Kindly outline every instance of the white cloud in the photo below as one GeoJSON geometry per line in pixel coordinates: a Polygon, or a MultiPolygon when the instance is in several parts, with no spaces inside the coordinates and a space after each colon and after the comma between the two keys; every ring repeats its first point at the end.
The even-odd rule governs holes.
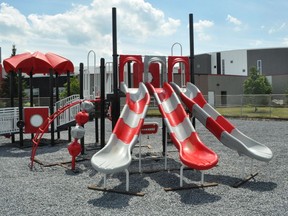
{"type": "Polygon", "coordinates": [[[197,34],[198,39],[201,41],[207,41],[211,40],[212,36],[206,33],[207,29],[208,29],[214,26],[214,23],[212,21],[206,20],[199,20],[198,22],[194,23],[194,30],[197,34]]]}
{"type": "MultiPolygon", "coordinates": [[[[84,51],[95,49],[98,56],[111,57],[112,42],[112,7],[117,7],[117,28],[119,44],[125,46],[125,43],[130,43],[129,39],[133,38],[134,42],[142,43],[155,37],[164,37],[174,34],[177,30],[181,23],[180,20],[166,17],[164,13],[143,0],[95,0],[89,5],[73,5],[72,10],[53,15],[37,14],[31,14],[26,17],[20,11],[5,3],[1,3],[0,8],[0,28],[1,30],[0,41],[11,46],[14,42],[18,48],[24,47],[24,43],[29,46],[29,50],[38,50],[43,47],[52,48],[48,51],[60,50],[59,45],[63,48],[62,53],[69,47],[84,51]]],[[[68,55],[79,55],[79,53],[71,53],[68,55]]],[[[1,43],[2,47],[6,45],[1,43]]]]}
{"type": "Polygon", "coordinates": [[[0,27],[1,31],[0,38],[0,42],[7,41],[12,41],[12,43],[23,43],[25,38],[25,37],[29,36],[30,28],[29,24],[25,16],[24,16],[16,9],[12,7],[5,3],[1,3],[0,6],[0,27]]]}
{"type": "Polygon", "coordinates": [[[228,13],[226,20],[231,23],[235,25],[241,25],[242,23],[240,20],[234,17],[229,14],[228,13]]]}

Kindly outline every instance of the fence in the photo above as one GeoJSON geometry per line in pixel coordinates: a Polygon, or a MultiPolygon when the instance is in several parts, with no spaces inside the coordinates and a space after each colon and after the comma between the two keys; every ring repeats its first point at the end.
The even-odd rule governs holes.
{"type": "MultiPolygon", "coordinates": [[[[223,96],[219,95],[215,95],[212,104],[221,114],[226,116],[251,117],[277,118],[288,119],[288,95],[282,94],[272,94],[270,95],[227,95],[223,96]]],[[[34,98],[34,106],[49,106],[49,97],[45,98],[41,97],[37,98],[34,98]]],[[[10,107],[10,98],[0,98],[0,108],[10,107]]],[[[157,106],[152,97],[149,109],[157,109],[157,106]]],[[[29,98],[25,98],[23,101],[24,106],[30,106],[29,98]]],[[[16,98],[14,102],[14,106],[18,106],[18,99],[16,98]]],[[[125,103],[125,100],[121,100],[121,104],[125,103]]],[[[208,101],[207,96],[205,96],[206,100],[208,101]]]]}
{"type": "Polygon", "coordinates": [[[0,111],[0,134],[7,134],[14,133],[19,131],[19,128],[17,127],[17,123],[19,119],[19,111],[17,107],[12,107],[14,108],[1,108],[0,111]]]}
{"type": "Polygon", "coordinates": [[[279,118],[288,119],[288,95],[280,94],[273,94],[269,95],[232,95],[218,96],[220,95],[215,96],[214,107],[222,114],[228,116],[251,117],[274,118],[279,118]]]}

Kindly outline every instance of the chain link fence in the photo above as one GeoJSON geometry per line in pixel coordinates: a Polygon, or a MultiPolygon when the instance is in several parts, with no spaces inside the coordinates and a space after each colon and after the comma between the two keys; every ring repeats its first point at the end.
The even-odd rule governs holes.
{"type": "Polygon", "coordinates": [[[217,95],[215,97],[214,106],[221,114],[226,116],[245,117],[273,118],[288,119],[288,95],[282,94],[272,94],[270,95],[227,95],[223,96],[217,95]]]}
{"type": "MultiPolygon", "coordinates": [[[[216,110],[223,115],[229,117],[236,117],[267,118],[271,118],[288,119],[288,95],[282,94],[273,94],[269,95],[219,95],[215,95],[213,102],[209,101],[211,105],[213,105],[216,110]]],[[[34,106],[49,106],[49,97],[38,97],[33,99],[34,106]]],[[[4,108],[11,107],[10,98],[0,98],[0,108],[4,108]]],[[[158,110],[157,103],[152,96],[150,105],[148,110],[158,110]]],[[[23,105],[29,107],[30,105],[30,98],[23,98],[23,105]]],[[[14,100],[14,106],[18,106],[18,100],[16,97],[14,100]]],[[[208,102],[208,97],[204,96],[206,99],[208,102]]],[[[125,104],[125,99],[121,102],[125,104]]],[[[53,102],[56,102],[55,98],[53,102]]]]}

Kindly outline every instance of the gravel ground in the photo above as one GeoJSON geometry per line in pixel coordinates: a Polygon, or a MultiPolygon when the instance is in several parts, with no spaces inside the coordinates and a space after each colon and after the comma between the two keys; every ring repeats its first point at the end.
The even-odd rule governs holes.
{"type": "MultiPolygon", "coordinates": [[[[67,148],[68,141],[64,141],[54,146],[46,144],[39,147],[36,156],[44,165],[35,163],[33,172],[28,167],[31,150],[29,141],[30,135],[25,135],[27,148],[19,148],[8,139],[0,136],[0,201],[1,215],[38,215],[149,215],[276,215],[288,215],[288,174],[287,170],[288,158],[288,134],[287,121],[258,121],[231,119],[232,123],[247,135],[268,146],[274,152],[274,158],[268,164],[260,161],[252,161],[246,157],[239,157],[237,153],[225,147],[208,131],[197,121],[196,128],[202,140],[219,155],[219,163],[215,168],[205,171],[205,182],[217,182],[219,186],[202,189],[194,189],[165,192],[164,187],[179,187],[179,169],[180,165],[176,149],[172,144],[168,144],[168,165],[169,171],[164,171],[164,160],[162,156],[162,136],[161,129],[156,135],[142,136],[142,167],[143,171],[160,170],[159,172],[146,173],[138,174],[138,164],[139,148],[135,147],[133,151],[133,159],[130,169],[130,191],[144,192],[145,196],[134,196],[122,194],[90,190],[86,187],[93,184],[103,186],[103,176],[92,168],[89,160],[76,163],[76,172],[70,171],[70,164],[66,164],[66,168],[62,166],[43,166],[53,163],[71,160],[67,148]],[[237,188],[230,187],[243,177],[243,163],[246,163],[246,174],[258,172],[256,178],[237,188]]],[[[95,137],[93,123],[89,122],[85,126],[86,131],[85,142],[86,149],[84,157],[89,158],[99,149],[99,144],[95,145],[95,137]]],[[[125,190],[125,171],[108,176],[106,186],[110,189],[125,190]]],[[[184,186],[193,183],[197,183],[200,179],[200,172],[191,170],[184,170],[184,186]]],[[[111,133],[111,123],[106,121],[106,141],[111,133]]],[[[61,133],[61,140],[67,139],[67,131],[61,133]]],[[[157,121],[161,124],[161,118],[153,118],[146,121],[157,121]]],[[[50,138],[46,134],[43,138],[50,138]]]]}

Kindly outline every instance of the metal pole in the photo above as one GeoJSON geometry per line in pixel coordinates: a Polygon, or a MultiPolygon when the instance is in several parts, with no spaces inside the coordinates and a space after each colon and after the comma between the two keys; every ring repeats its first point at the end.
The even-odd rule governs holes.
{"type": "Polygon", "coordinates": [[[101,83],[101,111],[100,109],[101,117],[100,123],[101,125],[101,147],[102,149],[105,145],[105,59],[103,58],[101,58],[100,63],[100,73],[101,79],[100,77],[101,83]]]}
{"type": "MultiPolygon", "coordinates": [[[[87,70],[90,77],[90,71],[89,69],[90,65],[89,58],[90,60],[90,55],[92,52],[94,57],[93,60],[94,60],[93,63],[94,63],[93,68],[94,72],[93,70],[94,74],[94,87],[93,85],[94,93],[94,98],[96,98],[96,53],[92,50],[90,50],[87,55],[87,70]]],[[[90,93],[90,88],[89,91],[90,93]]]]}
{"type": "Polygon", "coordinates": [[[131,75],[131,61],[129,61],[128,64],[128,88],[131,88],[132,87],[131,82],[132,84],[131,75]]]}
{"type": "Polygon", "coordinates": [[[189,25],[190,41],[190,77],[191,83],[195,84],[194,71],[194,33],[193,18],[193,14],[189,14],[189,25]]]}
{"type": "Polygon", "coordinates": [[[112,9],[112,31],[113,51],[113,90],[114,94],[112,104],[112,128],[113,130],[115,126],[118,119],[120,115],[120,96],[118,86],[118,63],[117,44],[117,24],[116,9],[114,6],[112,9]]]}
{"type": "MultiPolygon", "coordinates": [[[[83,90],[84,92],[83,87],[84,85],[83,84],[84,76],[83,78],[84,74],[84,64],[82,63],[81,62],[79,67],[80,81],[80,99],[83,99],[84,97],[83,90]]],[[[81,154],[83,155],[85,153],[84,146],[84,136],[81,140],[81,154]]]]}
{"type": "MultiPolygon", "coordinates": [[[[30,72],[29,80],[30,90],[30,107],[33,107],[33,74],[34,73],[30,72]]],[[[32,132],[31,134],[31,139],[35,138],[34,137],[34,135],[32,132]]]]}
{"type": "MultiPolygon", "coordinates": [[[[19,122],[22,122],[23,120],[23,109],[22,92],[22,72],[20,69],[18,72],[18,94],[19,102],[18,100],[19,106],[19,122]]],[[[20,147],[23,147],[23,128],[22,126],[24,125],[20,125],[19,130],[20,128],[20,147]]]]}
{"type": "MultiPolygon", "coordinates": [[[[54,70],[50,69],[49,86],[50,104],[49,109],[50,107],[50,114],[51,116],[54,112],[54,108],[53,93],[54,84],[53,71],[54,70]]],[[[56,144],[54,142],[54,121],[52,121],[51,126],[51,131],[50,129],[51,135],[51,145],[52,145],[56,144]]]]}
{"type": "MultiPolygon", "coordinates": [[[[13,107],[14,107],[14,71],[11,71],[10,74],[10,85],[9,83],[10,87],[10,106],[13,107]]],[[[15,143],[15,136],[13,133],[11,137],[11,142],[14,143],[15,143]]]]}
{"type": "MultiPolygon", "coordinates": [[[[59,75],[56,71],[55,81],[56,93],[56,101],[59,101],[59,75]]],[[[60,139],[60,133],[57,129],[57,138],[60,139]]],[[[57,127],[59,124],[59,118],[56,119],[57,123],[57,127]]]]}
{"type": "MultiPolygon", "coordinates": [[[[193,18],[193,14],[189,14],[189,27],[190,43],[190,79],[191,83],[195,84],[194,71],[194,33],[193,18]]],[[[195,117],[193,117],[192,120],[192,124],[194,127],[196,126],[195,117]]]]}
{"type": "MultiPolygon", "coordinates": [[[[67,71],[67,96],[70,96],[71,95],[70,80],[70,71],[67,71]]],[[[72,139],[71,134],[71,126],[69,126],[68,129],[68,141],[70,142],[72,140],[71,137],[72,139]]],[[[70,118],[70,111],[69,113],[69,120],[70,118]]]]}
{"type": "Polygon", "coordinates": [[[175,45],[179,45],[180,49],[180,54],[182,57],[182,46],[179,42],[175,42],[171,47],[171,56],[173,56],[173,49],[175,45]]]}

